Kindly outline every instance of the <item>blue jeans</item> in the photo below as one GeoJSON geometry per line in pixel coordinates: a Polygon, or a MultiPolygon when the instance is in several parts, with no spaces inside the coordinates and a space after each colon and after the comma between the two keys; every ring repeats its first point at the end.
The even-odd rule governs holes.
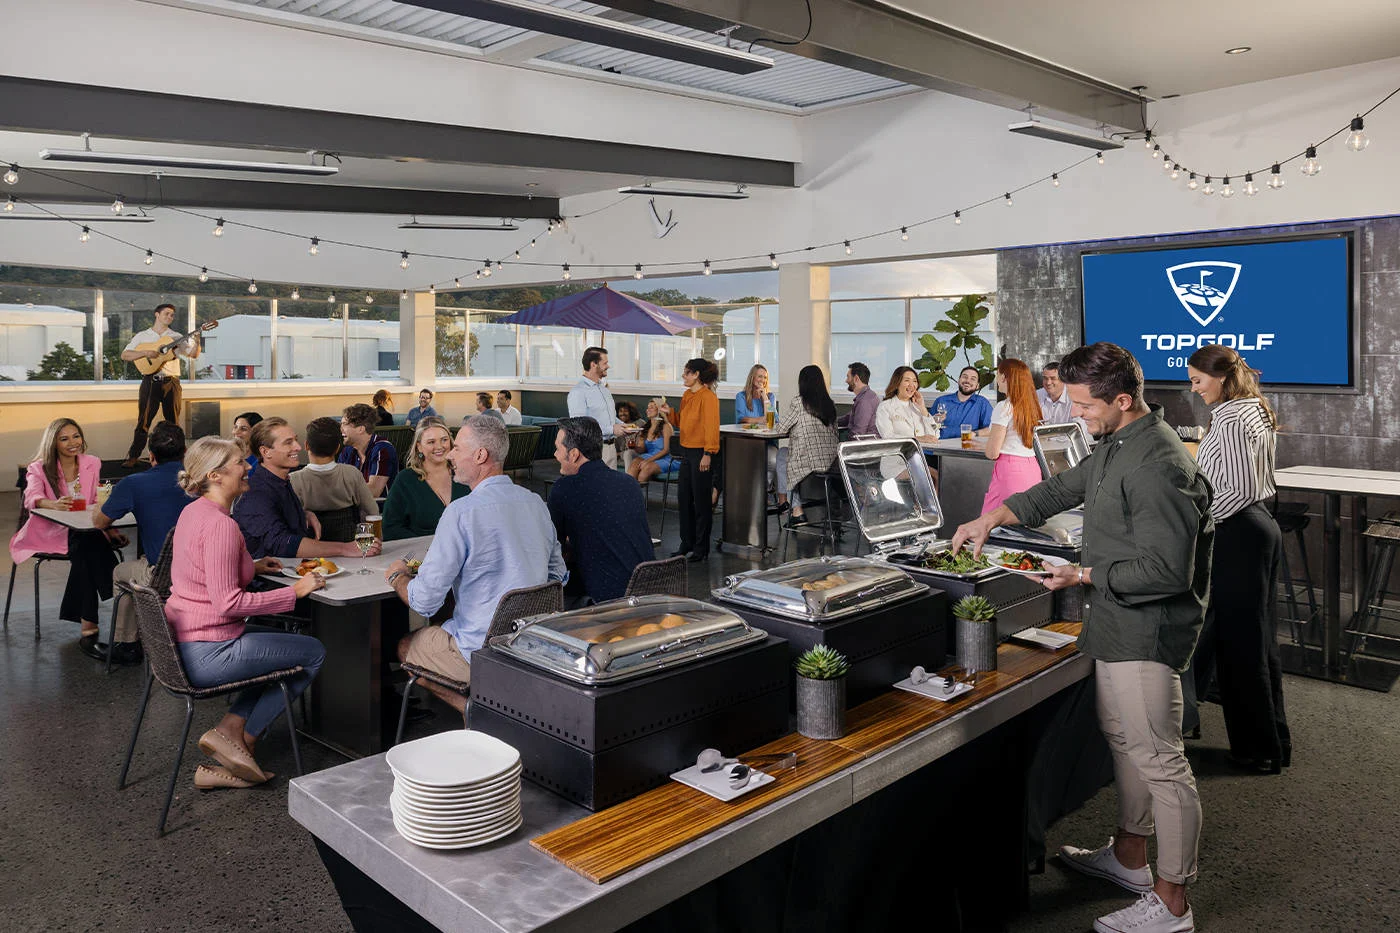
{"type": "MultiPolygon", "coordinates": [[[[248,678],[300,665],[305,670],[287,681],[292,700],[298,697],[315,677],[325,659],[325,647],[314,637],[292,634],[262,626],[249,625],[243,635],[230,640],[215,642],[183,642],[178,645],[189,680],[197,687],[207,687],[248,678]]],[[[246,720],[245,731],[259,738],[283,710],[280,688],[275,684],[265,684],[239,692],[230,708],[230,712],[246,720]]]]}

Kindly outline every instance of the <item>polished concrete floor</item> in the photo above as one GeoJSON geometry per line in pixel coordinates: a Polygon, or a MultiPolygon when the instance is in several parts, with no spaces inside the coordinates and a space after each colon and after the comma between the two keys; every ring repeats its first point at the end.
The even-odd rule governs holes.
{"type": "MultiPolygon", "coordinates": [[[[126,790],[115,785],[139,697],[140,668],[116,669],[110,677],[76,648],[77,626],[57,620],[56,610],[67,567],[47,566],[41,575],[42,639],[33,640],[32,566],[20,567],[9,625],[0,641],[0,931],[346,931],[350,929],[309,838],[286,814],[286,777],[293,767],[285,733],[275,730],[259,749],[259,758],[279,776],[262,789],[201,794],[192,785],[193,768],[203,757],[193,743],[187,748],[165,838],[155,838],[155,827],[183,716],[183,703],[162,694],[153,695],[126,790]]],[[[1218,706],[1204,707],[1204,739],[1190,744],[1205,813],[1199,881],[1192,891],[1200,929],[1222,931],[1400,930],[1400,842],[1400,698],[1290,677],[1286,689],[1295,743],[1294,766],[1281,777],[1237,774],[1225,761],[1223,724],[1218,706]]],[[[1032,879],[1032,910],[1011,928],[1018,933],[1088,930],[1094,917],[1128,902],[1118,889],[1061,871],[1052,861],[1044,875],[1032,879]]],[[[1098,845],[1113,831],[1115,804],[1111,787],[1050,830],[1050,844],[1098,845]]],[[[704,596],[726,575],[757,564],[728,551],[690,569],[690,594],[704,596]]],[[[214,723],[223,711],[218,700],[198,705],[193,736],[214,723]]],[[[307,769],[333,767],[340,758],[304,741],[307,769]]],[[[0,495],[0,527],[13,528],[18,497],[0,495]]],[[[676,547],[676,515],[669,511],[660,555],[676,547]]],[[[449,727],[453,719],[442,711],[416,731],[449,727]]],[[[660,528],[659,507],[652,505],[652,527],[660,528]]],[[[10,571],[7,552],[0,567],[5,579],[10,571]]]]}

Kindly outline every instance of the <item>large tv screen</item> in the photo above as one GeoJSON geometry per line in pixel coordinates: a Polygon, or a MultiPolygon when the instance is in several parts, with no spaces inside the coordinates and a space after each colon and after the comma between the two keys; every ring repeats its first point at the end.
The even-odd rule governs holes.
{"type": "Polygon", "coordinates": [[[1203,243],[1169,248],[1085,253],[1082,258],[1084,342],[1108,341],[1126,347],[1139,359],[1148,382],[1185,382],[1187,359],[1200,346],[1219,343],[1239,350],[1250,367],[1261,372],[1261,383],[1275,387],[1342,388],[1355,386],[1355,346],[1353,244],[1350,231],[1302,238],[1203,243]]]}

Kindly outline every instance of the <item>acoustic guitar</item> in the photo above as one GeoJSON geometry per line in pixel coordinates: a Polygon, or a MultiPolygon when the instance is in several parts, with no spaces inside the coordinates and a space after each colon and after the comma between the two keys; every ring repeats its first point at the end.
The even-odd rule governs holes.
{"type": "Polygon", "coordinates": [[[191,334],[168,336],[159,341],[135,345],[132,350],[140,351],[155,350],[160,354],[153,358],[140,358],[132,362],[143,376],[155,374],[167,363],[176,358],[177,353],[184,344],[208,331],[218,327],[219,320],[211,320],[201,325],[191,334]]]}

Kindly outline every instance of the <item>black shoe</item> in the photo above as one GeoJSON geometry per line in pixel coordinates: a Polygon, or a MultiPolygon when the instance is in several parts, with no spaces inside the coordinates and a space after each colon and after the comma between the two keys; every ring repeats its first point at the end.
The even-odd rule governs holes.
{"type": "Polygon", "coordinates": [[[792,527],[804,525],[808,523],[808,519],[804,512],[804,514],[790,514],[788,517],[788,526],[792,527]]]}
{"type": "Polygon", "coordinates": [[[116,665],[129,666],[139,664],[144,660],[144,654],[139,642],[119,642],[111,647],[111,659],[116,665]]]}
{"type": "Polygon", "coordinates": [[[689,555],[687,559],[689,562],[696,563],[707,560],[709,555],[708,552],[693,551],[689,555]]]}
{"type": "Polygon", "coordinates": [[[688,552],[687,549],[683,548],[672,552],[671,557],[687,556],[688,552]]]}
{"type": "Polygon", "coordinates": [[[81,636],[78,642],[79,650],[85,655],[99,661],[106,661],[108,649],[106,644],[99,642],[97,632],[89,635],[81,636]]]}

